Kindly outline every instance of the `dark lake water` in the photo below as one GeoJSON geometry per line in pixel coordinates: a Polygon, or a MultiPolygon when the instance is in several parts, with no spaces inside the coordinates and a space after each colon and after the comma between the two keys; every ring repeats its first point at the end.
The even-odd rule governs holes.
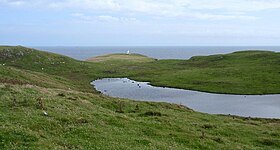
{"type": "Polygon", "coordinates": [[[267,50],[276,51],[280,52],[280,47],[266,46],[229,46],[129,46],[101,47],[93,47],[95,46],[87,47],[66,47],[59,46],[55,47],[32,47],[34,48],[42,50],[56,53],[64,55],[80,60],[84,60],[88,58],[107,54],[118,53],[125,53],[129,50],[132,53],[137,53],[145,55],[151,57],[161,59],[188,59],[193,56],[204,55],[219,54],[223,54],[243,50],[267,50]]]}
{"type": "Polygon", "coordinates": [[[239,95],[217,94],[187,90],[169,88],[155,87],[150,85],[146,82],[139,82],[135,81],[125,78],[107,78],[103,79],[92,81],[92,84],[99,91],[109,96],[114,97],[126,98],[136,100],[152,101],[157,102],[166,102],[180,104],[184,105],[196,111],[212,114],[228,114],[248,117],[271,118],[280,118],[280,95],[239,95]]]}

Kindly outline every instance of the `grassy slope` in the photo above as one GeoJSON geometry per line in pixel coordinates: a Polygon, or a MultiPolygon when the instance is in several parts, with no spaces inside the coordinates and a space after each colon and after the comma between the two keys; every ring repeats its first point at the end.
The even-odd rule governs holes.
{"type": "Polygon", "coordinates": [[[259,148],[266,149],[276,149],[280,147],[280,120],[259,120],[210,115],[195,112],[180,106],[163,103],[155,103],[131,101],[120,99],[109,98],[98,94],[78,92],[71,90],[64,90],[48,88],[44,88],[28,85],[18,85],[0,84],[0,92],[1,96],[0,107],[0,149],[7,149],[79,149],[181,149],[255,149],[259,148]],[[44,110],[48,111],[48,116],[44,116],[41,110],[38,106],[38,96],[43,98],[44,110]],[[151,111],[158,112],[163,116],[150,116],[144,114],[151,111]],[[118,107],[122,102],[124,113],[117,113],[118,107]],[[137,104],[139,109],[135,108],[137,104]]]}
{"type": "Polygon", "coordinates": [[[17,53],[29,51],[30,50],[20,47],[12,47],[4,48],[0,49],[1,64],[5,63],[5,66],[0,66],[0,123],[0,149],[93,149],[184,149],[188,148],[193,149],[276,149],[280,147],[280,120],[250,119],[234,117],[211,115],[195,112],[181,106],[163,103],[140,102],[122,99],[110,98],[92,91],[88,92],[90,88],[85,85],[81,88],[83,83],[87,83],[92,79],[104,76],[122,76],[118,69],[112,70],[116,67],[126,65],[127,69],[133,70],[137,67],[137,63],[126,64],[122,62],[118,64],[117,61],[110,61],[95,63],[95,64],[78,61],[62,56],[36,51],[24,54],[24,56],[17,57],[17,53]],[[123,105],[124,113],[116,113],[120,105],[123,105]],[[160,116],[151,116],[148,112],[157,112],[160,116]],[[42,97],[43,108],[40,107],[38,98],[42,97]],[[43,116],[42,109],[48,111],[48,116],[43,116]],[[7,50],[9,50],[11,55],[3,57],[7,50]],[[58,62],[66,62],[55,66],[54,68],[52,63],[58,64],[58,62]],[[70,85],[74,87],[70,89],[64,87],[70,85]],[[85,68],[75,68],[80,66],[81,64],[85,68]],[[72,70],[76,80],[70,80],[73,79],[72,70]],[[34,59],[39,56],[41,59],[34,59]],[[50,62],[48,58],[53,58],[50,62]],[[90,69],[87,73],[86,69],[90,69]]]}

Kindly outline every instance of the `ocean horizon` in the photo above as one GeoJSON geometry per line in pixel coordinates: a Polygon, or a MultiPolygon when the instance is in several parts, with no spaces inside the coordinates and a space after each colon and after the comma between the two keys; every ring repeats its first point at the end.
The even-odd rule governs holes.
{"type": "Polygon", "coordinates": [[[130,53],[135,53],[140,54],[159,59],[188,59],[194,56],[203,56],[217,54],[224,54],[233,52],[237,51],[250,50],[266,50],[271,51],[280,52],[280,46],[34,46],[34,48],[44,51],[56,53],[67,56],[71,57],[78,60],[84,60],[93,57],[110,54],[117,53],[126,53],[129,49],[130,53]]]}

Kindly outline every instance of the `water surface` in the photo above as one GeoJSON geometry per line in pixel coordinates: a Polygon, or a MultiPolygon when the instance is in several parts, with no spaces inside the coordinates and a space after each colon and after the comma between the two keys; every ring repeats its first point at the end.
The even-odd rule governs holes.
{"type": "Polygon", "coordinates": [[[196,111],[212,114],[228,114],[248,117],[273,118],[280,118],[280,94],[272,95],[239,95],[219,94],[215,94],[203,92],[170,88],[155,87],[148,84],[148,82],[139,82],[135,81],[125,78],[106,78],[104,79],[96,80],[92,82],[92,83],[97,90],[109,96],[115,97],[126,98],[135,100],[139,100],[159,102],[166,102],[184,105],[196,111]]]}

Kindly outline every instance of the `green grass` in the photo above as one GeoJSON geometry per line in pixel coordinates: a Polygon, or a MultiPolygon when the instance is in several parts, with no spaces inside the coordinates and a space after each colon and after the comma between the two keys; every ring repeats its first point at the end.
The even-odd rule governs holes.
{"type": "Polygon", "coordinates": [[[0,106],[1,122],[0,129],[0,148],[5,149],[117,149],[223,149],[276,149],[280,147],[280,120],[253,119],[249,120],[244,118],[210,115],[194,112],[181,106],[163,103],[141,102],[106,97],[99,94],[76,92],[78,91],[46,88],[28,85],[18,85],[0,84],[1,97],[0,106]],[[42,112],[42,108],[38,107],[38,98],[43,97],[43,109],[48,112],[48,116],[44,116],[42,112]],[[122,104],[124,113],[116,113],[121,102],[122,104]],[[152,115],[148,112],[156,112],[161,115],[152,115]]]}
{"type": "Polygon", "coordinates": [[[123,61],[128,62],[126,61],[133,62],[150,62],[156,60],[151,58],[150,58],[143,55],[137,54],[108,54],[110,55],[99,56],[92,58],[87,59],[86,61],[92,62],[96,62],[113,61],[123,61]]]}
{"type": "Polygon", "coordinates": [[[153,84],[225,93],[244,93],[248,94],[269,93],[279,93],[278,80],[279,76],[274,72],[278,69],[279,59],[279,54],[271,52],[240,52],[231,54],[200,57],[195,57],[189,60],[153,60],[145,57],[144,61],[116,60],[107,60],[96,62],[90,62],[78,61],[71,58],[51,53],[48,53],[22,47],[0,47],[0,86],[0,149],[276,149],[280,149],[280,121],[271,119],[254,119],[230,116],[210,115],[193,111],[183,106],[171,104],[136,101],[107,97],[94,90],[89,84],[91,80],[106,77],[128,77],[139,80],[152,81],[153,84]],[[238,82],[239,90],[235,87],[220,88],[219,86],[230,83],[234,86],[238,82]],[[266,91],[256,90],[260,84],[264,84],[266,91]],[[258,84],[248,88],[253,84],[250,82],[255,82],[258,84]],[[47,112],[47,116],[43,115],[43,110],[47,112]],[[257,81],[262,76],[264,81],[257,81]],[[119,106],[123,106],[122,111],[119,106]]]}

